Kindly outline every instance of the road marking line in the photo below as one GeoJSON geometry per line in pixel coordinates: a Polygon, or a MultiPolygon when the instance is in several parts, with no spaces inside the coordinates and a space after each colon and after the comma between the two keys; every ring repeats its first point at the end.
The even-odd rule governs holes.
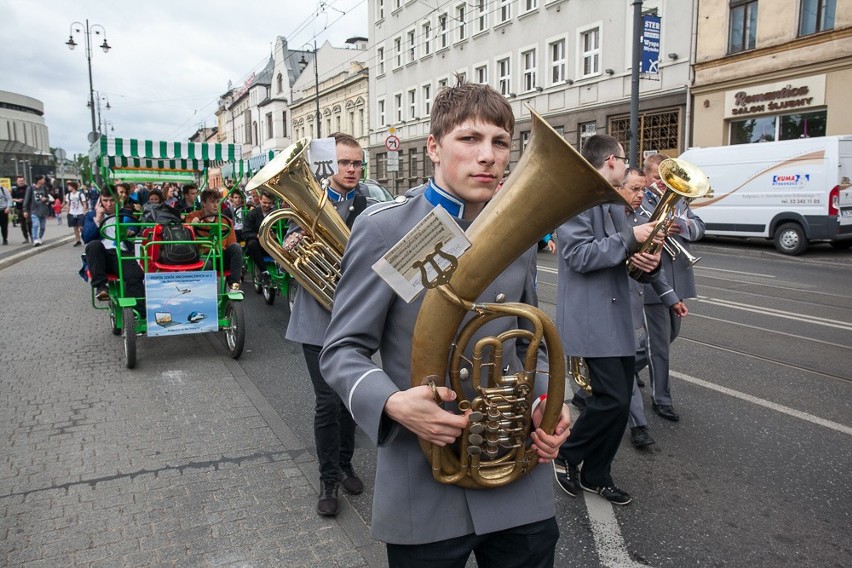
{"type": "Polygon", "coordinates": [[[780,331],[753,325],[746,324],[739,322],[699,314],[692,312],[689,316],[706,319],[756,330],[789,337],[799,340],[822,344],[833,347],[850,350],[852,346],[834,343],[809,337],[802,336],[780,331]]]}
{"type": "Polygon", "coordinates": [[[723,269],[717,268],[712,268],[704,266],[696,266],[693,268],[704,270],[724,272],[733,273],[741,275],[745,275],[754,276],[765,278],[777,278],[777,276],[761,273],[752,273],[734,270],[723,269]]]}
{"type": "MultiPolygon", "coordinates": [[[[815,295],[819,295],[846,299],[848,296],[829,293],[816,290],[799,288],[788,286],[774,285],[752,281],[740,280],[728,278],[724,278],[710,275],[703,275],[700,277],[711,279],[722,280],[726,283],[739,283],[748,284],[761,287],[765,287],[786,290],[815,295]]],[[[740,291],[738,290],[726,289],[729,291],[740,291]]]]}
{"type": "Polygon", "coordinates": [[[553,268],[538,265],[536,270],[553,274],[558,274],[558,270],[553,268]]]}
{"type": "Polygon", "coordinates": [[[812,316],[768,308],[754,308],[747,304],[725,300],[713,299],[703,296],[698,296],[697,301],[710,304],[761,314],[802,322],[828,327],[845,330],[852,330],[852,325],[837,320],[833,320],[825,318],[816,318],[812,316]]]}
{"type": "Polygon", "coordinates": [[[852,428],[839,423],[824,419],[808,413],[804,412],[741,392],[675,371],[670,371],[670,375],[690,383],[710,389],[773,410],[840,432],[848,435],[852,435],[852,428]]]}
{"type": "Polygon", "coordinates": [[[591,529],[601,565],[610,568],[633,568],[646,565],[636,563],[630,557],[613,511],[614,506],[600,496],[584,491],[584,499],[588,510],[591,529]]]}

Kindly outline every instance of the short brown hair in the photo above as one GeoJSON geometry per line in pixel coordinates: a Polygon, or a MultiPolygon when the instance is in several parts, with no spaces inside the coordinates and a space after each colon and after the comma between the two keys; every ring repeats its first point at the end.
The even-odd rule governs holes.
{"type": "Polygon", "coordinates": [[[220,192],[215,189],[208,188],[202,191],[200,198],[202,202],[207,202],[218,201],[221,196],[220,192]]]}
{"type": "Polygon", "coordinates": [[[488,85],[472,83],[459,82],[458,86],[445,88],[439,92],[435,98],[430,115],[431,124],[430,133],[438,142],[454,128],[468,120],[477,120],[502,127],[512,136],[514,130],[515,120],[511,107],[503,96],[488,85]]]}
{"type": "Polygon", "coordinates": [[[346,146],[362,148],[360,144],[353,136],[342,132],[335,132],[329,136],[335,138],[335,144],[340,144],[346,146]]]}
{"type": "Polygon", "coordinates": [[[71,187],[76,190],[77,189],[79,188],[79,184],[77,182],[72,180],[72,181],[67,182],[67,185],[71,187]]]}

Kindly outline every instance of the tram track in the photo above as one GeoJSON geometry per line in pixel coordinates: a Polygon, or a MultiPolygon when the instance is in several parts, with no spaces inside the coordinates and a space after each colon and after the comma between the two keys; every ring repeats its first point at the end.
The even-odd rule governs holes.
{"type": "Polygon", "coordinates": [[[827,372],[808,366],[799,365],[773,357],[757,354],[707,341],[698,339],[684,335],[680,335],[678,339],[707,347],[713,349],[730,353],[799,371],[823,377],[842,381],[846,383],[852,383],[852,376],[845,376],[827,372]]]}

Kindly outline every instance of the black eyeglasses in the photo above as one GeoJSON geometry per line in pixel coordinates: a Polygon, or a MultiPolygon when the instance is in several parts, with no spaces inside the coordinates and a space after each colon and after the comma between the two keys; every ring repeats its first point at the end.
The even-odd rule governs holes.
{"type": "Polygon", "coordinates": [[[357,169],[359,169],[363,167],[364,162],[360,160],[354,160],[356,161],[348,160],[338,160],[339,167],[346,169],[350,167],[357,169]]]}
{"type": "Polygon", "coordinates": [[[629,160],[627,157],[623,156],[618,156],[613,154],[612,157],[617,159],[622,160],[625,162],[625,165],[629,165],[629,160]]]}

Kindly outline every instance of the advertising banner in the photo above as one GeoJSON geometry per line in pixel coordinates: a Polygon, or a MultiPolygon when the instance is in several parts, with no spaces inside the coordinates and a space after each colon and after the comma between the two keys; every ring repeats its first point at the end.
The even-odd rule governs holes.
{"type": "Polygon", "coordinates": [[[642,17],[643,22],[642,49],[640,67],[640,73],[647,74],[659,74],[660,41],[661,19],[656,16],[646,15],[642,17]]]}
{"type": "Polygon", "coordinates": [[[176,272],[146,273],[145,278],[145,285],[147,309],[147,333],[148,337],[218,331],[217,278],[215,271],[188,271],[176,272]]]}

